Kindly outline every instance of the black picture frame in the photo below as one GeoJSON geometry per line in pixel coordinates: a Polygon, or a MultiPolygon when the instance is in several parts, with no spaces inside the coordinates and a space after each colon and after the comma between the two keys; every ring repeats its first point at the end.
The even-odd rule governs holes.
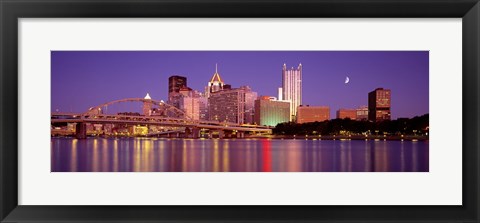
{"type": "Polygon", "coordinates": [[[479,203],[480,199],[479,170],[480,159],[478,138],[479,134],[479,64],[480,6],[477,0],[301,0],[297,1],[291,0],[197,0],[120,0],[116,1],[102,0],[98,1],[90,0],[0,0],[0,34],[1,38],[0,65],[0,101],[1,105],[0,120],[0,216],[1,222],[168,222],[185,222],[189,221],[208,222],[242,222],[246,221],[265,222],[281,221],[288,222],[457,222],[479,222],[479,203]],[[210,17],[214,18],[243,17],[258,18],[331,17],[366,18],[462,18],[463,69],[462,84],[462,120],[450,119],[454,122],[462,122],[463,128],[463,177],[463,205],[459,206],[284,206],[84,206],[30,206],[18,205],[18,67],[18,18],[73,18],[75,17],[95,18],[168,17],[210,17]]]}

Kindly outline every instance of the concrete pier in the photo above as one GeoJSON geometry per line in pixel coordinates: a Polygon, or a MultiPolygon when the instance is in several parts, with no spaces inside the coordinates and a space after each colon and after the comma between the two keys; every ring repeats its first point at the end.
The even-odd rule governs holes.
{"type": "Polygon", "coordinates": [[[219,130],[219,134],[217,135],[219,135],[219,139],[223,139],[225,135],[225,134],[223,130],[219,130]]]}
{"type": "Polygon", "coordinates": [[[198,128],[192,128],[191,134],[191,138],[196,139],[200,137],[200,129],[198,128]]]}
{"type": "Polygon", "coordinates": [[[86,123],[78,123],[76,124],[76,128],[75,137],[78,139],[86,139],[87,134],[87,130],[86,123]]]}
{"type": "Polygon", "coordinates": [[[237,138],[241,138],[240,139],[244,138],[245,134],[245,132],[237,132],[237,138]]]}

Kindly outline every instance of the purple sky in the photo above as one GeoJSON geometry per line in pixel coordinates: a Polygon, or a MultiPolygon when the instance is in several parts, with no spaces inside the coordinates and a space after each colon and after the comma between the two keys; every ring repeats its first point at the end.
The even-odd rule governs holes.
{"type": "Polygon", "coordinates": [[[303,66],[303,104],[329,106],[331,110],[331,118],[335,118],[336,111],[340,108],[354,108],[368,104],[368,93],[378,87],[392,89],[392,101],[391,112],[394,119],[401,117],[411,117],[424,114],[429,112],[429,51],[423,51],[51,51],[52,85],[52,111],[75,112],[84,112],[90,107],[121,98],[144,97],[148,91],[153,99],[167,100],[168,76],[179,75],[187,77],[188,86],[202,92],[215,70],[215,63],[218,63],[218,70],[223,80],[234,87],[248,85],[260,95],[276,96],[281,83],[282,64],[286,63],[288,68],[297,67],[300,62],[303,66]],[[350,79],[350,83],[344,84],[347,75],[350,79]]]}

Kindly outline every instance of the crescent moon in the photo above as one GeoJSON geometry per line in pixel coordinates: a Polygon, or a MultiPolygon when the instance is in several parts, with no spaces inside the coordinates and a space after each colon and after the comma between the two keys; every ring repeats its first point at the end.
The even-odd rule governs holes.
{"type": "Polygon", "coordinates": [[[345,84],[348,84],[350,80],[348,76],[347,76],[345,80],[345,84]]]}

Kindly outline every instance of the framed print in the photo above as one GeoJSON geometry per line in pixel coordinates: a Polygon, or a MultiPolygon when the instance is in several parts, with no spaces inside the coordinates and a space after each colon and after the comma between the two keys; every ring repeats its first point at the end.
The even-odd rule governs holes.
{"type": "Polygon", "coordinates": [[[429,120],[428,51],[311,51],[51,51],[51,124],[51,172],[429,172],[429,120]],[[268,92],[277,92],[277,87],[271,84],[276,63],[278,67],[278,81],[284,80],[278,96],[267,96],[268,92]],[[128,80],[129,73],[103,68],[123,66],[119,64],[128,64],[123,69],[139,72],[128,80]],[[208,63],[217,62],[211,78],[201,73],[208,73],[208,63]],[[302,60],[293,69],[281,60],[302,60]],[[113,86],[102,81],[96,86],[92,79],[116,80],[113,86]],[[128,97],[149,88],[144,98],[128,97]],[[378,116],[368,117],[369,107],[377,109],[378,116]],[[168,83],[168,92],[158,89],[158,83],[168,83]],[[186,75],[164,75],[181,69],[186,75]],[[350,71],[355,72],[339,79],[339,73],[350,71]],[[162,66],[162,74],[149,69],[162,66]],[[336,97],[324,97],[330,92],[338,92],[336,97]],[[383,84],[391,89],[369,87],[383,84]],[[358,64],[379,64],[366,67],[358,67],[358,64]],[[399,82],[398,76],[410,81],[399,82]],[[210,81],[204,87],[202,78],[210,81]],[[235,86],[239,81],[249,85],[235,86]],[[149,70],[140,70],[139,63],[149,70]],[[386,72],[390,72],[388,80],[384,78],[386,72]],[[314,101],[320,101],[325,105],[316,105],[314,101]],[[376,107],[369,100],[378,101],[376,107]],[[91,103],[101,104],[92,108],[91,103]],[[356,108],[341,108],[350,105],[356,108]],[[103,104],[104,99],[112,100],[103,104]]]}
{"type": "Polygon", "coordinates": [[[174,221],[333,221],[478,222],[479,199],[478,110],[478,41],[479,1],[300,1],[237,2],[233,1],[86,1],[40,1],[2,1],[1,102],[1,193],[0,214],[2,222],[99,221],[157,222],[174,221]]]}

